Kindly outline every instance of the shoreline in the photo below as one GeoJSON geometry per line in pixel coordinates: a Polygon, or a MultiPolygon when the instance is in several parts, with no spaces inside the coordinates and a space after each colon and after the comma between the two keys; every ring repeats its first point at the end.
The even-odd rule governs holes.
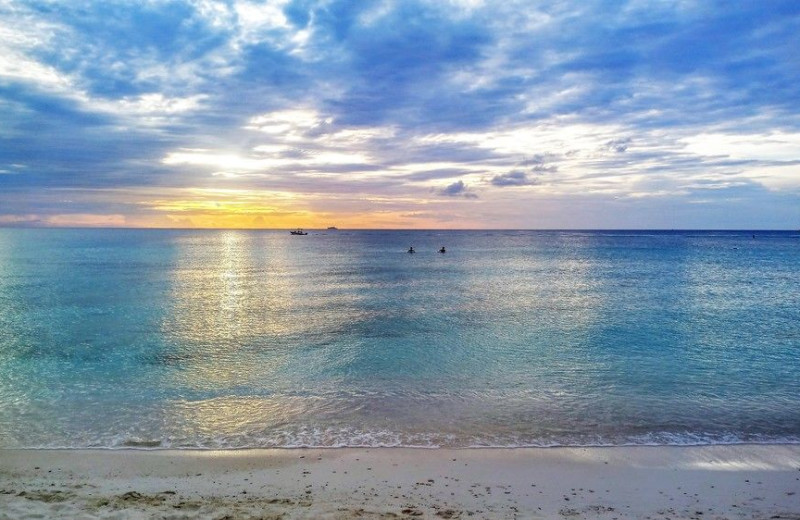
{"type": "Polygon", "coordinates": [[[0,449],[0,518],[246,518],[582,518],[615,519],[800,518],[800,444],[739,444],[735,445],[505,448],[260,448],[233,450],[115,449],[0,449]]]}
{"type": "Polygon", "coordinates": [[[467,451],[474,450],[552,450],[605,449],[652,448],[677,449],[731,447],[784,447],[800,446],[800,441],[738,442],[720,443],[650,444],[575,444],[500,446],[456,446],[390,445],[293,446],[245,447],[173,447],[128,445],[79,447],[10,447],[0,448],[0,453],[20,451],[87,452],[113,452],[117,451],[150,452],[221,452],[219,453],[258,451],[287,451],[318,450],[322,451],[351,450],[416,450],[424,451],[435,450],[467,451]]]}

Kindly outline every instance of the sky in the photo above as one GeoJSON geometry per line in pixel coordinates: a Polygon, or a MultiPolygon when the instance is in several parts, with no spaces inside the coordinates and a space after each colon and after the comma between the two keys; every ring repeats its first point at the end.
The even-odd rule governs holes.
{"type": "Polygon", "coordinates": [[[46,227],[359,228],[800,229],[800,0],[501,0],[372,0],[18,1],[0,0],[0,226],[46,227]]]}

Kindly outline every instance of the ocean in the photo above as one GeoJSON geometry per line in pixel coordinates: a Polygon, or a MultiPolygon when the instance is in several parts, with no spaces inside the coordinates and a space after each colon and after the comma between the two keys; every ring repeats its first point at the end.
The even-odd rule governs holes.
{"type": "Polygon", "coordinates": [[[642,231],[312,231],[306,236],[292,236],[286,231],[195,230],[0,229],[0,448],[221,448],[370,446],[479,447],[800,443],[800,234],[796,232],[642,231]]]}

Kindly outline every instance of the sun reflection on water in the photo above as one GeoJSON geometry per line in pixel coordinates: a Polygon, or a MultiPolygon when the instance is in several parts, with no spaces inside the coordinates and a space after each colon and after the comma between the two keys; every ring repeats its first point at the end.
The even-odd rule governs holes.
{"type": "Polygon", "coordinates": [[[258,356],[259,351],[273,350],[279,340],[292,332],[291,314],[294,295],[287,262],[281,247],[272,247],[268,240],[258,241],[266,237],[239,231],[227,231],[204,235],[182,242],[171,286],[171,308],[161,326],[172,347],[179,351],[183,365],[174,375],[191,387],[239,384],[263,378],[265,373],[280,366],[283,356],[277,351],[268,356],[258,356]]]}

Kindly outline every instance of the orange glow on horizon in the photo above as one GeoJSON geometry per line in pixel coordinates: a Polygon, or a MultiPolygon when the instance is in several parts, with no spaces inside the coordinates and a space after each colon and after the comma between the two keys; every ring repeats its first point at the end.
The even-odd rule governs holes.
{"type": "MultiPolygon", "coordinates": [[[[218,229],[325,229],[332,226],[342,229],[394,229],[479,228],[481,223],[474,220],[474,216],[459,210],[459,201],[441,201],[434,205],[429,198],[377,197],[373,195],[347,194],[329,195],[283,191],[248,189],[179,188],[156,191],[152,189],[124,189],[102,190],[102,197],[133,208],[130,212],[109,214],[97,213],[69,213],[16,215],[12,220],[0,215],[0,226],[49,227],[218,229]],[[334,204],[334,209],[326,209],[329,203],[334,204]]],[[[91,200],[96,193],[86,192],[82,201],[91,200]]]]}
{"type": "Polygon", "coordinates": [[[350,214],[316,213],[308,211],[297,211],[284,213],[260,213],[230,214],[214,212],[190,212],[178,214],[167,214],[163,217],[166,221],[165,225],[146,225],[134,227],[167,227],[213,229],[292,229],[296,228],[313,229],[324,229],[332,225],[342,229],[381,229],[442,227],[434,219],[424,218],[410,223],[408,212],[387,212],[358,214],[354,213],[350,214]]]}
{"type": "Polygon", "coordinates": [[[332,226],[343,229],[478,229],[477,225],[470,227],[467,221],[460,222],[456,225],[448,225],[428,216],[418,216],[408,212],[345,213],[317,213],[306,211],[299,211],[286,214],[265,213],[229,214],[218,212],[184,211],[184,212],[149,215],[62,214],[45,216],[27,215],[26,218],[9,221],[0,220],[0,227],[96,228],[169,229],[258,229],[273,230],[302,228],[307,230],[324,229],[332,226]]]}

